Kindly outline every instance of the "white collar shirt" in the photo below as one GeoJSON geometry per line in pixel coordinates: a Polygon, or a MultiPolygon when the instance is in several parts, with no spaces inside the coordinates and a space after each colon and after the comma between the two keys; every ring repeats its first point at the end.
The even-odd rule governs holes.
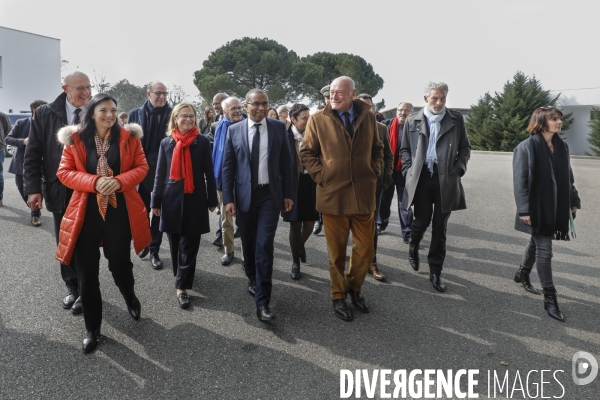
{"type": "Polygon", "coordinates": [[[77,108],[81,109],[81,111],[79,115],[81,120],[84,109],[85,111],[85,106],[81,107],[77,107],[73,106],[68,100],[65,102],[66,106],[66,110],[67,122],[68,125],[72,125],[74,123],[75,115],[75,111],[77,108]]]}
{"type": "Polygon", "coordinates": [[[259,128],[260,132],[259,162],[258,181],[259,185],[269,184],[268,163],[268,135],[267,122],[265,118],[258,122],[253,121],[249,118],[247,119],[248,129],[248,142],[250,157],[252,157],[252,144],[256,129],[255,124],[260,124],[259,128]]]}

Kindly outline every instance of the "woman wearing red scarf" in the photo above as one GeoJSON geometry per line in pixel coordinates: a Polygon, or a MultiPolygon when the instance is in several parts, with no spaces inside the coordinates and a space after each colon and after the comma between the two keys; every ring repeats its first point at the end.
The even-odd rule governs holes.
{"type": "Polygon", "coordinates": [[[213,212],[219,203],[217,196],[210,142],[205,136],[200,135],[196,123],[197,119],[194,107],[188,103],[179,103],[173,110],[169,120],[166,138],[162,140],[159,151],[155,181],[151,202],[152,212],[161,218],[159,230],[168,234],[172,263],[178,302],[181,308],[188,308],[190,303],[186,290],[192,288],[201,235],[210,232],[208,209],[213,212]]]}

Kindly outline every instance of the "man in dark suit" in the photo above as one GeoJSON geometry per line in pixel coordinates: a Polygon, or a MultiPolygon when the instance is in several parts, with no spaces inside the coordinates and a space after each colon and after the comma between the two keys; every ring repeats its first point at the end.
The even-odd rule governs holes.
{"type": "Polygon", "coordinates": [[[249,281],[248,291],[254,296],[257,309],[257,316],[260,321],[268,321],[275,318],[269,308],[272,285],[274,238],[281,209],[289,211],[293,204],[292,169],[291,158],[285,125],[282,121],[265,118],[269,107],[267,94],[259,89],[252,89],[247,93],[245,107],[248,113],[248,119],[229,126],[225,146],[222,173],[222,193],[226,212],[232,216],[236,216],[240,228],[244,259],[244,268],[249,281]]]}
{"type": "MultiPolygon", "coordinates": [[[[166,85],[158,80],[148,83],[147,94],[148,99],[143,106],[136,108],[129,113],[128,122],[141,125],[144,135],[141,140],[143,149],[145,153],[149,168],[148,174],[138,187],[138,191],[148,212],[150,208],[151,194],[154,186],[159,150],[162,139],[166,137],[167,124],[172,110],[171,106],[167,103],[168,90],[166,85]]],[[[153,269],[158,270],[163,268],[163,263],[159,256],[159,252],[163,237],[163,233],[159,230],[160,218],[151,213],[150,224],[152,239],[151,244],[137,255],[142,259],[150,253],[150,259],[153,269]]]]}
{"type": "MultiPolygon", "coordinates": [[[[58,243],[61,222],[71,197],[73,190],[63,185],[56,175],[63,154],[63,145],[57,141],[56,134],[62,126],[79,124],[91,96],[91,87],[89,77],[80,71],[76,71],[64,77],[62,88],[63,92],[51,103],[38,108],[32,118],[30,130],[24,156],[23,177],[24,182],[23,189],[24,195],[28,197],[27,203],[31,210],[43,209],[42,191],[47,210],[53,214],[55,237],[58,243]]],[[[61,276],[68,289],[68,294],[63,300],[62,305],[64,309],[70,309],[75,316],[83,312],[79,293],[75,259],[69,265],[61,264],[61,276]]]]}
{"type": "MultiPolygon", "coordinates": [[[[26,203],[27,203],[27,196],[24,195],[23,186],[23,169],[25,149],[28,142],[28,138],[31,126],[31,118],[27,118],[18,120],[9,134],[6,138],[6,143],[16,148],[13,158],[9,167],[9,172],[15,174],[15,182],[19,192],[26,203]]],[[[41,222],[40,219],[41,213],[39,209],[30,209],[31,224],[35,227],[41,226],[41,222]]],[[[32,118],[37,108],[43,105],[47,104],[47,102],[42,100],[36,100],[30,104],[32,118]]]]}

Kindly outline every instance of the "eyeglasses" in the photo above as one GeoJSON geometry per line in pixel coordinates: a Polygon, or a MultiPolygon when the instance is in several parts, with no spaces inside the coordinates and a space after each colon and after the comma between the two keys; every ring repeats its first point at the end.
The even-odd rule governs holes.
{"type": "Polygon", "coordinates": [[[76,91],[81,92],[91,92],[91,86],[83,87],[82,86],[74,87],[69,85],[65,85],[67,86],[75,89],[76,91]]]}
{"type": "Polygon", "coordinates": [[[193,120],[195,119],[195,115],[193,114],[178,114],[177,117],[183,119],[189,119],[193,120]]]}
{"type": "Polygon", "coordinates": [[[149,91],[154,94],[158,97],[163,96],[168,96],[169,92],[167,91],[149,91]]]}
{"type": "Polygon", "coordinates": [[[404,109],[397,109],[397,112],[400,113],[405,112],[403,113],[410,114],[411,110],[409,109],[410,110],[404,109]]]}
{"type": "Polygon", "coordinates": [[[229,110],[233,112],[241,111],[242,109],[242,107],[238,107],[240,106],[236,107],[230,107],[229,110]]]}
{"type": "Polygon", "coordinates": [[[212,103],[213,108],[214,107],[221,106],[221,103],[219,102],[215,102],[217,103],[212,103]]]}
{"type": "Polygon", "coordinates": [[[268,102],[254,102],[250,103],[247,104],[249,104],[253,107],[257,108],[261,106],[264,108],[268,108],[269,104],[268,102]]]}

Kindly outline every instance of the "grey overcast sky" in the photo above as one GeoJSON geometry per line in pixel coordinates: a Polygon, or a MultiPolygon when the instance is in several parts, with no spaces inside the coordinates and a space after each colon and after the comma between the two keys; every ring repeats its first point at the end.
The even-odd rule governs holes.
{"type": "MultiPolygon", "coordinates": [[[[246,36],[273,39],[302,56],[321,51],[353,53],[362,56],[384,80],[384,86],[375,99],[385,98],[387,107],[394,107],[400,100],[421,104],[423,88],[429,81],[444,81],[449,84],[448,106],[453,107],[470,107],[486,92],[499,91],[518,69],[530,76],[535,75],[546,89],[600,88],[598,69],[600,55],[592,39],[598,35],[598,1],[586,0],[437,0],[255,1],[205,1],[109,0],[97,1],[53,0],[0,0],[0,26],[21,30],[61,39],[62,58],[69,61],[69,71],[78,68],[92,77],[104,73],[109,83],[127,79],[138,86],[155,79],[182,86],[190,96],[199,93],[193,84],[193,73],[212,52],[229,41],[246,36]]],[[[567,101],[583,104],[600,104],[600,89],[563,91],[567,101]]]]}

